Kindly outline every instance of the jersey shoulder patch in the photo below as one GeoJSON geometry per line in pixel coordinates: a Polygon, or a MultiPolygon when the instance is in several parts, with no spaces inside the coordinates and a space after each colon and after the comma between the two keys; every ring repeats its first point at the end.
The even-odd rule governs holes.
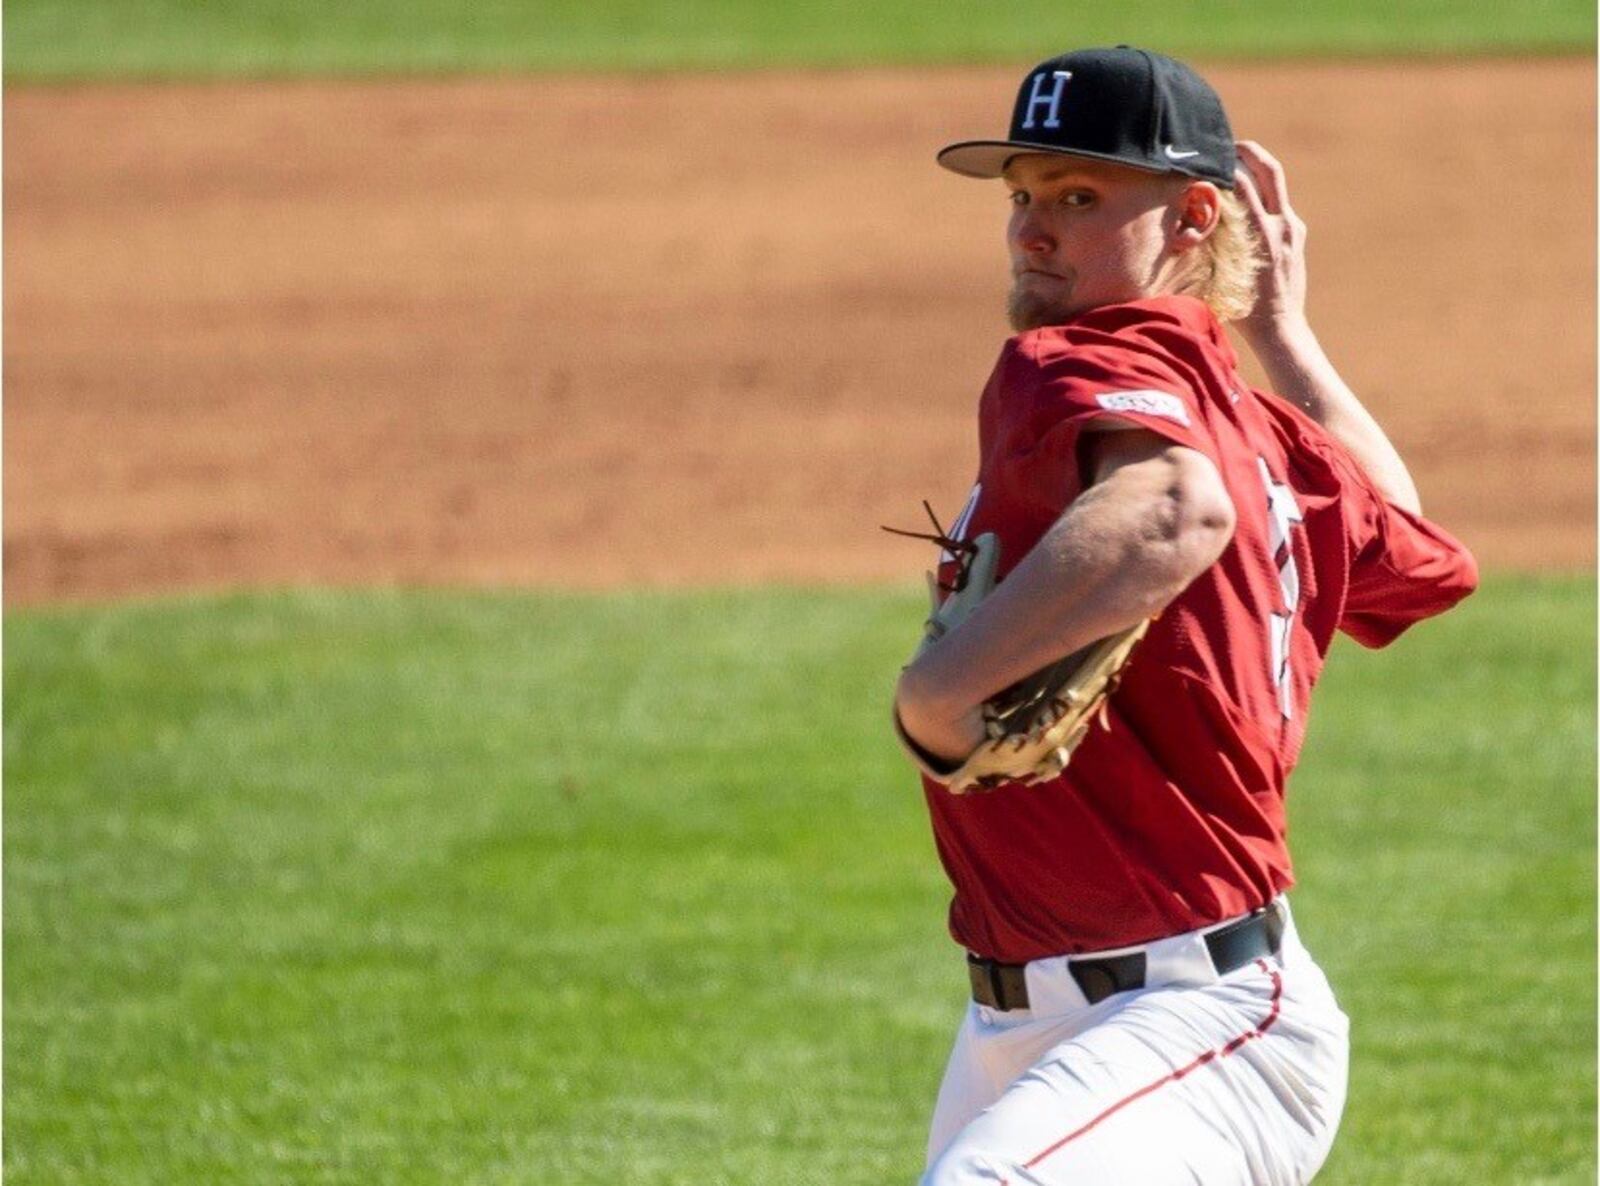
{"type": "Polygon", "coordinates": [[[1099,393],[1096,397],[1098,404],[1107,410],[1139,413],[1168,419],[1186,427],[1190,425],[1189,413],[1183,399],[1170,393],[1151,389],[1140,389],[1099,393]]]}

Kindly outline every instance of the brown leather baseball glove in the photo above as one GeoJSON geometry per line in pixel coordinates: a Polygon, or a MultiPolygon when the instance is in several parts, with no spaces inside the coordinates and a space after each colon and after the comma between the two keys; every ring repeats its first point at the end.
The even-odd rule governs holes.
{"type": "MultiPolygon", "coordinates": [[[[1007,783],[1035,784],[1057,777],[1098,716],[1105,723],[1104,709],[1136,644],[1151,625],[1148,619],[1071,654],[1000,692],[981,707],[988,739],[960,761],[947,762],[924,751],[905,732],[896,714],[896,734],[921,771],[956,794],[989,790],[1007,783]]],[[[934,520],[936,534],[928,537],[959,559],[958,577],[949,589],[941,588],[934,573],[929,573],[931,609],[922,640],[912,660],[962,623],[994,588],[1000,543],[991,532],[969,542],[950,539],[934,520]]]]}

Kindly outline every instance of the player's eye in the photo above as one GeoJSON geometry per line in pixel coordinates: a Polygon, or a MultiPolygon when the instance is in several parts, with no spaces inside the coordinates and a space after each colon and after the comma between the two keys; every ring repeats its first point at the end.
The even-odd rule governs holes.
{"type": "Polygon", "coordinates": [[[1027,192],[1022,190],[1011,190],[1008,195],[1008,200],[1014,207],[1022,207],[1027,205],[1029,201],[1029,196],[1027,192]]]}
{"type": "Polygon", "coordinates": [[[1058,200],[1061,205],[1078,208],[1090,206],[1093,200],[1093,195],[1086,191],[1078,190],[1069,190],[1060,195],[1058,200]]]}

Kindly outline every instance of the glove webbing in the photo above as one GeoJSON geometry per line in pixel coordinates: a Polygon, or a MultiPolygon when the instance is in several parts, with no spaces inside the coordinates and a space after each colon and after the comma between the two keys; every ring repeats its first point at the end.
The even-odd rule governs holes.
{"type": "Polygon", "coordinates": [[[971,564],[978,551],[976,545],[971,542],[952,538],[941,525],[927,500],[923,500],[922,505],[934,528],[934,533],[922,533],[881,525],[881,529],[890,533],[910,538],[928,541],[938,545],[953,556],[959,565],[953,583],[948,585],[938,581],[938,587],[945,593],[959,592],[966,587],[971,564]]]}

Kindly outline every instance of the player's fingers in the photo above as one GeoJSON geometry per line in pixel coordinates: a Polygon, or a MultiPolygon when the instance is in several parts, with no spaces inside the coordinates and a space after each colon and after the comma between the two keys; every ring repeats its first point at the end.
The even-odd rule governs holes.
{"type": "Polygon", "coordinates": [[[1236,142],[1237,167],[1240,174],[1247,178],[1252,185],[1264,209],[1270,209],[1270,200],[1267,191],[1270,179],[1260,157],[1261,150],[1260,145],[1253,141],[1242,140],[1236,142]]]}
{"type": "Polygon", "coordinates": [[[1283,215],[1273,215],[1267,210],[1258,185],[1247,169],[1240,167],[1236,172],[1236,191],[1245,205],[1247,218],[1256,232],[1261,255],[1270,263],[1275,264],[1279,259],[1291,256],[1301,248],[1305,233],[1304,224],[1290,211],[1283,215]]]}
{"type": "Polygon", "coordinates": [[[1254,179],[1245,167],[1236,168],[1236,191],[1241,196],[1251,220],[1259,234],[1265,232],[1268,215],[1254,179]]]}
{"type": "Polygon", "coordinates": [[[1256,141],[1239,141],[1237,145],[1238,154],[1245,163],[1260,188],[1264,203],[1270,212],[1288,214],[1288,200],[1286,176],[1281,163],[1256,141]]]}
{"type": "Polygon", "coordinates": [[[1251,142],[1241,142],[1238,147],[1238,162],[1240,167],[1253,183],[1264,207],[1270,213],[1277,213],[1273,200],[1273,192],[1271,176],[1251,142]]]}
{"type": "Polygon", "coordinates": [[[1279,201],[1286,195],[1283,191],[1283,172],[1264,147],[1259,146],[1258,142],[1245,140],[1237,143],[1238,161],[1256,184],[1256,188],[1261,196],[1261,203],[1269,214],[1283,214],[1283,208],[1279,201]]]}
{"type": "Polygon", "coordinates": [[[1291,242],[1303,241],[1307,225],[1288,201],[1285,171],[1280,162],[1258,143],[1247,141],[1239,143],[1241,159],[1254,162],[1256,168],[1252,175],[1262,196],[1264,206],[1281,219],[1286,239],[1291,242]]]}

